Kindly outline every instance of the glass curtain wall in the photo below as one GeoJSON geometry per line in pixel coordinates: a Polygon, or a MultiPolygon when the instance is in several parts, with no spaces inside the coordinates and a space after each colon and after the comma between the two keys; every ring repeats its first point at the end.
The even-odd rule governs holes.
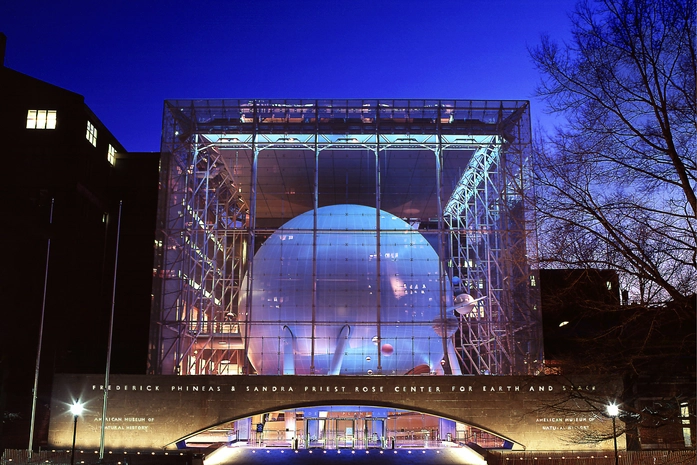
{"type": "Polygon", "coordinates": [[[536,281],[533,269],[534,245],[525,195],[530,149],[529,109],[526,101],[330,100],[191,100],[165,102],[158,230],[154,276],[149,371],[156,374],[389,375],[422,374],[535,374],[542,360],[536,281]]]}

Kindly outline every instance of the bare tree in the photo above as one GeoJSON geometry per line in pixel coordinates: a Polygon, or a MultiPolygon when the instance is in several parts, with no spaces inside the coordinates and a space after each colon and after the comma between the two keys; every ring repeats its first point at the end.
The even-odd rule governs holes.
{"type": "MultiPolygon", "coordinates": [[[[540,135],[535,145],[535,204],[538,210],[539,256],[543,267],[615,270],[631,298],[620,305],[601,306],[589,301],[560,332],[579,328],[564,339],[571,349],[562,358],[567,371],[618,375],[623,379],[622,420],[631,448],[652,431],[666,428],[679,433],[685,420],[679,407],[687,404],[694,413],[695,297],[697,286],[697,112],[696,97],[695,0],[582,0],[571,15],[572,39],[561,45],[544,36],[539,46],[531,50],[531,57],[543,77],[537,92],[563,123],[551,133],[540,135]]],[[[579,438],[575,441],[597,441],[603,438],[579,438]]]]}
{"type": "Polygon", "coordinates": [[[571,17],[573,35],[570,43],[559,44],[544,36],[538,47],[531,50],[531,57],[543,77],[537,93],[545,99],[551,111],[563,115],[565,123],[551,134],[541,137],[536,148],[536,200],[540,233],[540,259],[544,265],[578,268],[612,268],[619,272],[635,303],[647,305],[670,301],[691,309],[697,282],[697,200],[695,194],[697,183],[697,108],[695,100],[695,0],[599,0],[580,2],[571,17]]]}

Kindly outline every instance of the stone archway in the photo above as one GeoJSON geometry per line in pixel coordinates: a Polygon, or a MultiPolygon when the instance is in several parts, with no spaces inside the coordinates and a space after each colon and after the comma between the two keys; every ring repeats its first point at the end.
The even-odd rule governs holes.
{"type": "MultiPolygon", "coordinates": [[[[613,398],[618,391],[618,380],[588,379],[572,383],[565,378],[552,376],[529,377],[519,376],[202,376],[151,376],[113,375],[109,389],[107,415],[105,421],[105,447],[116,449],[155,449],[173,447],[180,440],[223,422],[272,411],[323,405],[360,405],[411,410],[464,423],[507,439],[517,448],[530,450],[580,448],[567,442],[568,433],[575,428],[601,428],[608,422],[581,414],[551,415],[544,413],[544,406],[564,401],[573,390],[613,398]]],[[[95,375],[59,375],[54,384],[49,441],[53,447],[67,447],[72,440],[72,416],[69,412],[69,405],[78,399],[85,404],[78,444],[83,448],[98,447],[102,424],[103,378],[95,375]]]]}

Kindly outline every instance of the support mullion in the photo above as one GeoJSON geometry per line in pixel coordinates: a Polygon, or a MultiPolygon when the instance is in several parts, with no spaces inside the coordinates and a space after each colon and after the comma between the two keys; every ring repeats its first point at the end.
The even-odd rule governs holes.
{"type": "MultiPolygon", "coordinates": [[[[314,142],[314,165],[313,188],[313,225],[312,232],[313,236],[312,243],[312,289],[311,312],[311,350],[310,373],[315,375],[315,355],[316,337],[317,297],[317,282],[318,278],[317,271],[317,248],[319,193],[319,159],[320,153],[318,143],[318,127],[316,127],[314,142]]],[[[317,113],[318,109],[315,105],[316,118],[315,116],[316,125],[318,125],[319,116],[317,113]]]]}

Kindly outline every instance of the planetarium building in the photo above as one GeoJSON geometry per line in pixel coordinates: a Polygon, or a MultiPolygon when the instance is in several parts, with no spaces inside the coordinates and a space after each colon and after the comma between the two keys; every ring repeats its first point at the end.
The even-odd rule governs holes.
{"type": "MultiPolygon", "coordinates": [[[[529,105],[524,101],[414,100],[191,100],[165,102],[159,228],[149,369],[153,375],[330,375],[536,375],[542,362],[538,292],[529,257],[534,257],[525,195],[530,149],[529,105]]],[[[305,408],[304,418],[332,415],[305,408]]],[[[343,406],[342,412],[366,409],[360,406],[343,406]]],[[[323,432],[307,430],[308,437],[320,438],[323,432]]],[[[304,436],[296,425],[289,436],[304,436]]],[[[373,416],[392,415],[369,408],[373,416]]],[[[334,424],[336,436],[347,430],[334,424]]]]}
{"type": "Polygon", "coordinates": [[[362,100],[191,100],[165,102],[159,229],[149,370],[154,374],[285,375],[536,374],[542,359],[538,293],[529,258],[534,256],[525,195],[530,148],[529,106],[527,101],[362,100]]]}
{"type": "MultiPolygon", "coordinates": [[[[554,421],[573,421],[574,428],[608,427],[591,414],[548,417],[539,410],[540,405],[562,405],[572,390],[592,394],[617,388],[539,375],[543,360],[533,230],[527,196],[531,149],[529,102],[525,101],[417,100],[173,100],[165,102],[148,374],[143,376],[118,375],[111,378],[64,376],[53,389],[56,411],[77,398],[91,406],[80,441],[87,447],[189,448],[214,444],[326,450],[418,447],[432,449],[472,443],[491,448],[526,449],[569,448],[554,421]]],[[[71,439],[71,415],[52,415],[52,444],[66,445],[71,439]]]]}

